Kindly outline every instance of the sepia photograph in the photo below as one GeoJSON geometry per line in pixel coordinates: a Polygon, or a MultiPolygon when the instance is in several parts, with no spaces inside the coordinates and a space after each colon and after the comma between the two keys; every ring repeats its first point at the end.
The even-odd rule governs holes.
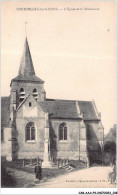
{"type": "Polygon", "coordinates": [[[117,188],[117,172],[116,137],[117,133],[116,108],[116,88],[117,84],[116,69],[116,11],[117,3],[114,1],[1,1],[1,188],[41,188],[71,188],[84,189],[98,188],[113,189],[117,188]]]}

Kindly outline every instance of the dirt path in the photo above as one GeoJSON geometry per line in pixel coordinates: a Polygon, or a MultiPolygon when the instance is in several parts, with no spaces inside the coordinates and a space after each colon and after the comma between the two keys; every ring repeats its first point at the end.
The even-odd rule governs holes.
{"type": "Polygon", "coordinates": [[[49,182],[41,183],[34,187],[47,188],[82,188],[115,188],[116,186],[116,184],[111,184],[109,183],[107,178],[109,170],[109,167],[92,167],[87,169],[81,170],[79,170],[75,172],[71,172],[66,175],[56,177],[55,179],[50,179],[50,181],[49,182]]]}

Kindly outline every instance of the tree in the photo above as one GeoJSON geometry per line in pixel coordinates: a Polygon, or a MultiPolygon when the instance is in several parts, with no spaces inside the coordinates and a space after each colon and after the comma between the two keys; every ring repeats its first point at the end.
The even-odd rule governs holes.
{"type": "Polygon", "coordinates": [[[105,163],[107,164],[111,162],[114,162],[116,159],[116,131],[117,127],[115,123],[113,126],[113,128],[110,128],[110,129],[106,137],[105,136],[104,144],[105,158],[105,163]]]}

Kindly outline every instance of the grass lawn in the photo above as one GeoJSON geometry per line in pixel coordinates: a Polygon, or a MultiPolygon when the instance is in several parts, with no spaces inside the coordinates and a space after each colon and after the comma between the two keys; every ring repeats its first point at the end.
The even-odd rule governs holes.
{"type": "MultiPolygon", "coordinates": [[[[13,162],[8,162],[7,160],[6,165],[6,167],[13,168],[14,168],[18,170],[30,173],[33,173],[34,175],[34,166],[36,165],[34,165],[23,167],[23,163],[22,160],[18,160],[13,162]]],[[[47,168],[42,168],[42,175],[43,179],[44,177],[48,178],[55,177],[59,175],[61,175],[67,173],[68,171],[64,169],[50,168],[51,169],[47,168]]],[[[29,164],[28,160],[27,163],[28,164],[29,164]]]]}

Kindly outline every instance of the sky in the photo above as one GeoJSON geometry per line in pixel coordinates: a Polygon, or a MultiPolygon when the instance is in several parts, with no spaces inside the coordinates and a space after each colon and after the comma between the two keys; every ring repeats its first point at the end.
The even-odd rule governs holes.
{"type": "Polygon", "coordinates": [[[1,3],[1,96],[9,96],[10,92],[10,81],[18,75],[19,67],[26,35],[27,34],[29,45],[36,74],[38,77],[45,81],[46,98],[48,98],[79,100],[90,100],[94,99],[98,112],[100,112],[105,134],[109,131],[109,130],[116,122],[116,2],[114,1],[68,1],[33,1],[5,1],[1,3]],[[35,11],[22,10],[22,8],[36,8],[35,11]],[[26,26],[26,31],[25,28],[25,22],[28,22],[26,26]],[[44,10],[45,7],[49,10],[44,10]]]}

